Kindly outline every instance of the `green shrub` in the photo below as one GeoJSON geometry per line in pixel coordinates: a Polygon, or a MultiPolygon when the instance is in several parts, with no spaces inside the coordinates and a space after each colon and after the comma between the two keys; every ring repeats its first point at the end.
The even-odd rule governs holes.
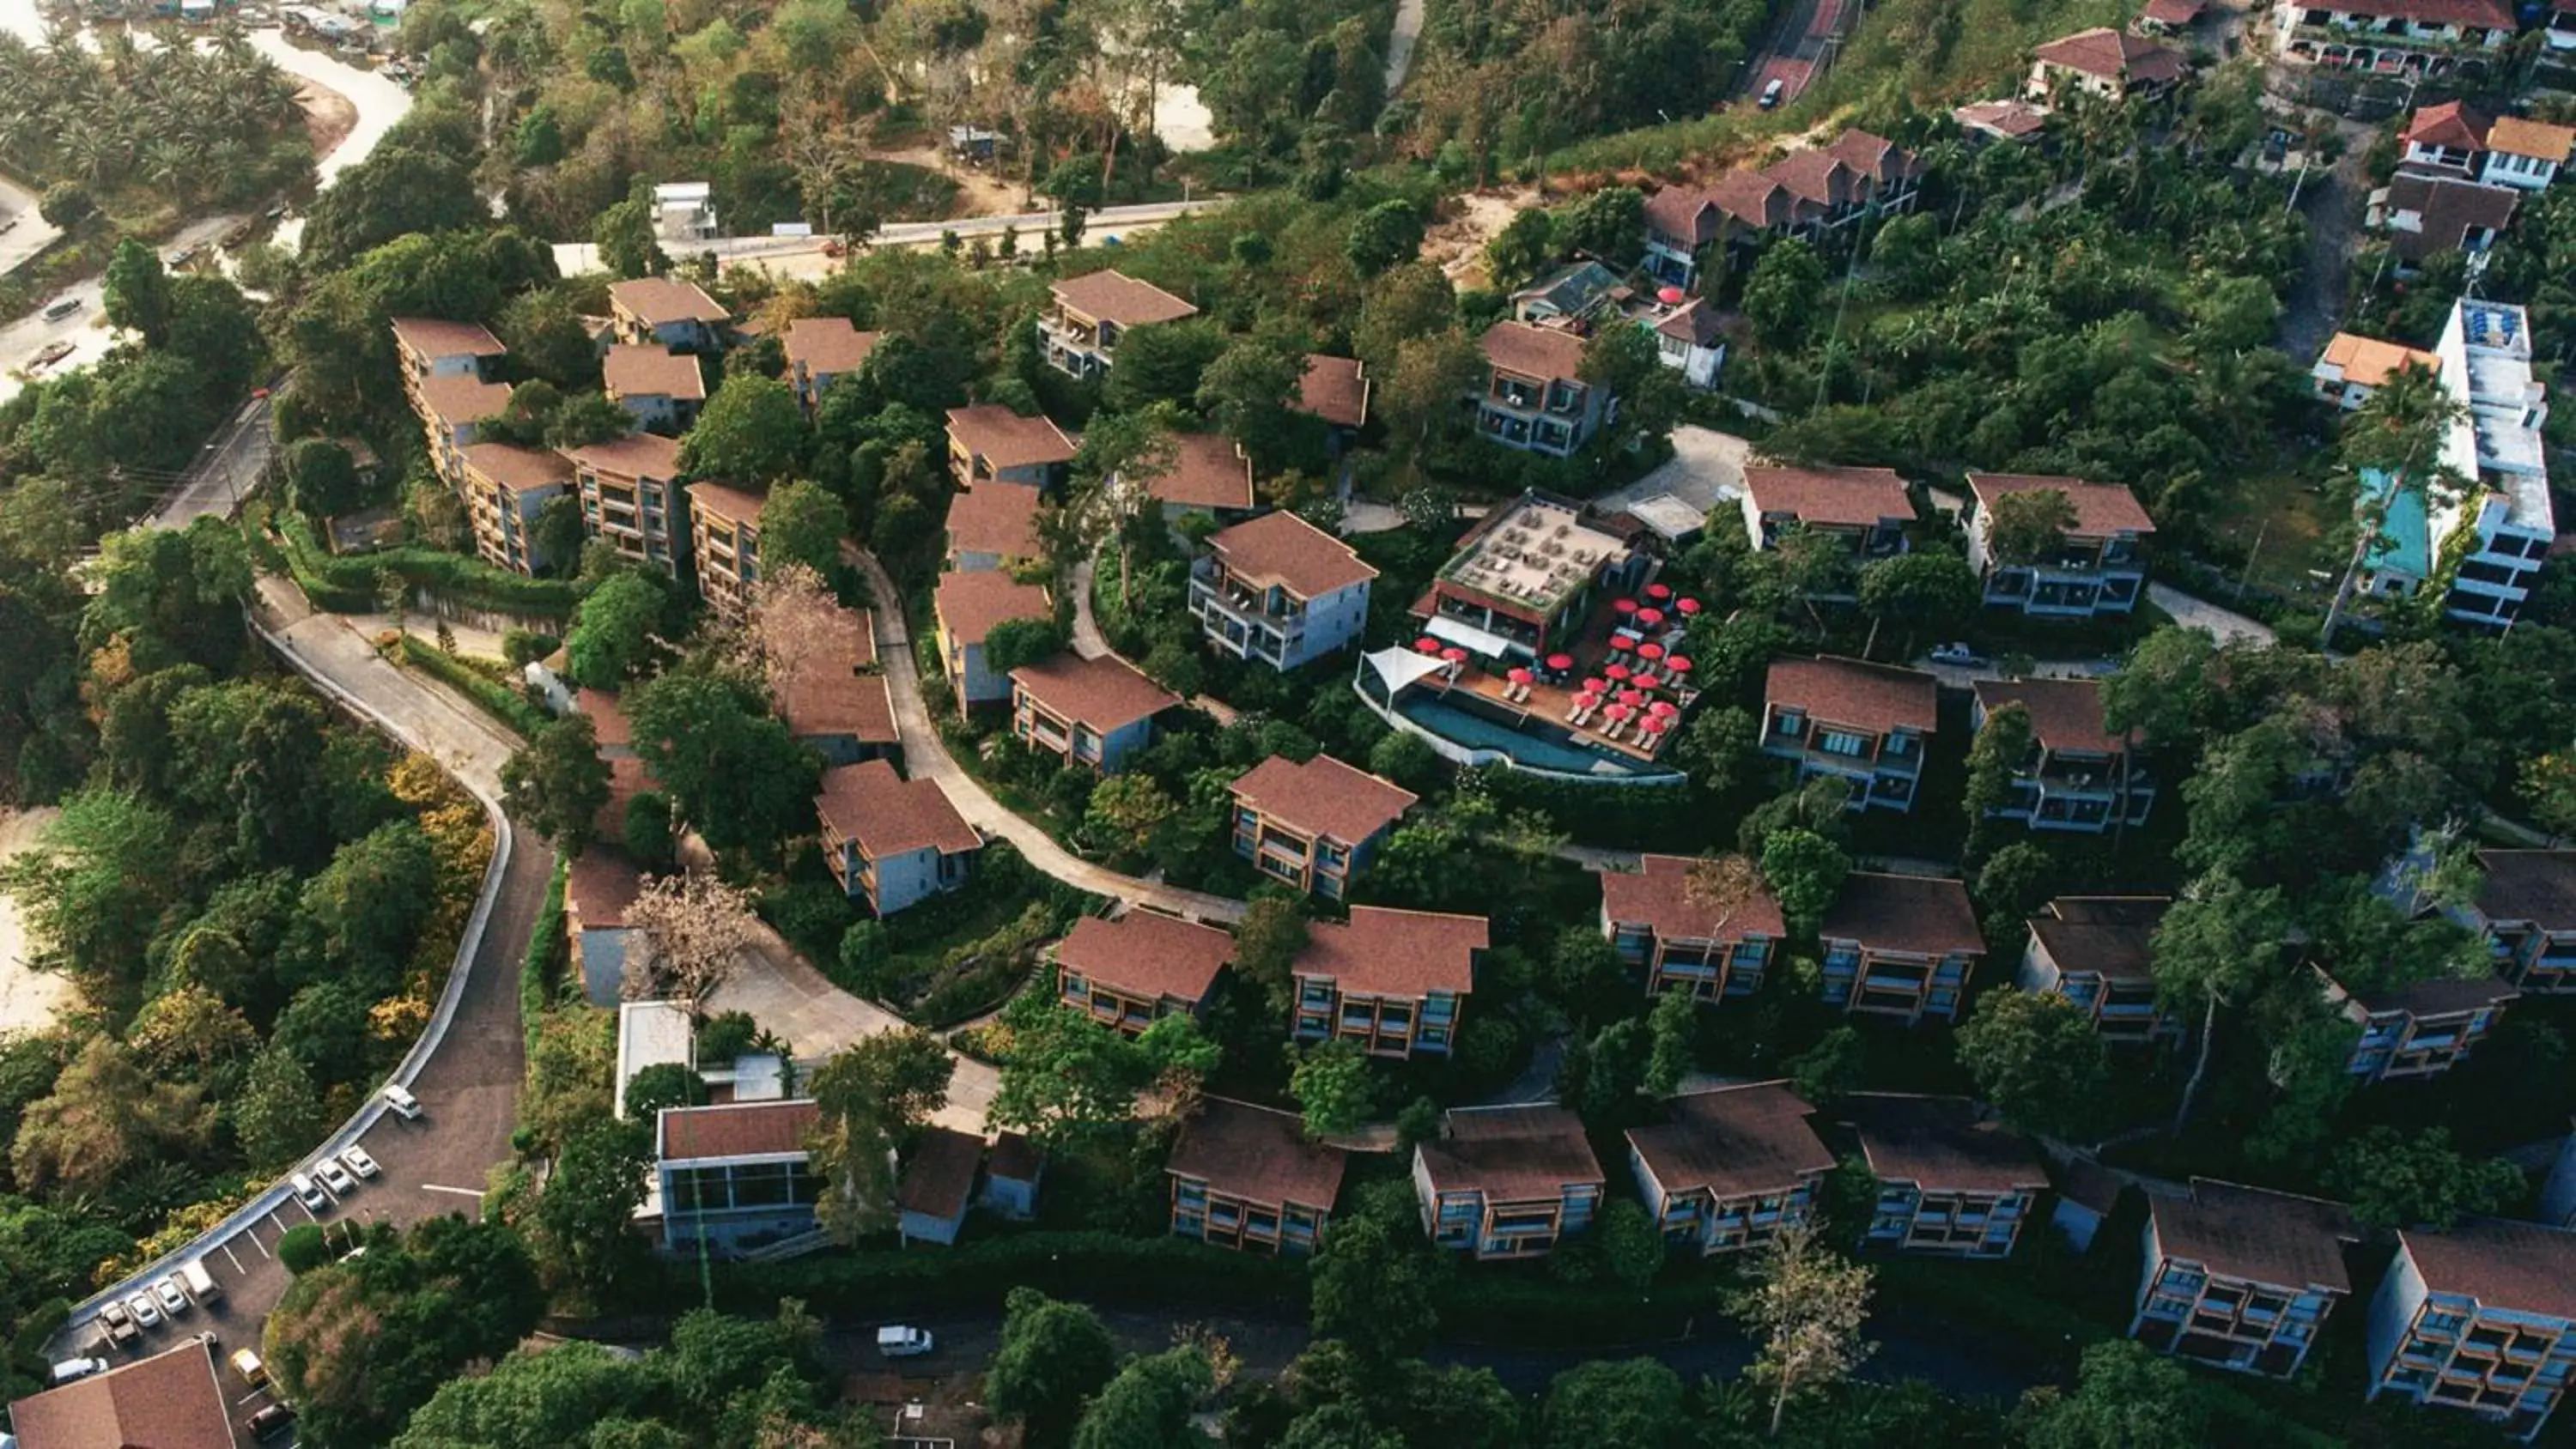
{"type": "Polygon", "coordinates": [[[718,1305],[731,1313],[774,1313],[780,1297],[797,1297],[821,1312],[856,1313],[872,1318],[996,1306],[1013,1287],[1024,1285],[1092,1303],[1182,1303],[1304,1317],[1307,1273],[1303,1262],[1236,1253],[1175,1237],[1130,1238],[1099,1232],[1028,1232],[968,1241],[935,1254],[882,1249],[775,1264],[714,1266],[718,1305]]]}
{"type": "Polygon", "coordinates": [[[548,715],[524,696],[468,662],[406,633],[399,641],[403,662],[449,686],[522,738],[533,738],[548,723],[548,715]]]}
{"type": "Polygon", "coordinates": [[[291,1274],[299,1276],[330,1262],[330,1252],[321,1227],[313,1222],[290,1227],[277,1241],[276,1256],[291,1274]]]}
{"type": "Polygon", "coordinates": [[[291,513],[280,518],[278,531],[293,578],[315,607],[334,612],[367,613],[376,611],[382,577],[390,573],[413,587],[426,589],[453,603],[475,608],[558,617],[568,616],[579,598],[578,589],[568,581],[527,578],[468,556],[409,545],[354,557],[334,557],[322,546],[309,520],[291,513]]]}
{"type": "Polygon", "coordinates": [[[504,658],[515,668],[524,668],[527,664],[539,661],[551,654],[559,647],[560,641],[553,635],[516,628],[505,630],[501,641],[504,658]]]}
{"type": "Polygon", "coordinates": [[[565,898],[568,862],[559,858],[552,875],[548,891],[522,960],[520,998],[528,1061],[535,1062],[542,1019],[552,999],[552,982],[560,959],[569,953],[565,930],[565,898]]]}

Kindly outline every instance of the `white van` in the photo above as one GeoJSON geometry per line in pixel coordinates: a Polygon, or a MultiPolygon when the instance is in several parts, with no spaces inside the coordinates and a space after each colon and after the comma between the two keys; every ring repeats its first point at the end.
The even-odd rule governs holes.
{"type": "Polygon", "coordinates": [[[1767,83],[1758,100],[1759,109],[1767,110],[1776,108],[1784,98],[1785,88],[1783,79],[1775,78],[1767,83]]]}
{"type": "Polygon", "coordinates": [[[193,1260],[179,1267],[176,1275],[189,1294],[199,1303],[209,1303],[222,1297],[222,1287],[200,1261],[193,1260]]]}
{"type": "Polygon", "coordinates": [[[928,1330],[910,1326],[890,1325],[879,1328],[876,1335],[876,1345],[881,1355],[888,1358],[902,1358],[926,1355],[935,1349],[935,1340],[928,1330]]]}
{"type": "Polygon", "coordinates": [[[417,1098],[408,1090],[398,1084],[389,1084],[382,1089],[381,1096],[391,1110],[406,1120],[417,1121],[423,1117],[423,1109],[417,1098]]]}
{"type": "Polygon", "coordinates": [[[105,1371],[111,1366],[103,1357],[81,1357],[51,1364],[50,1383],[55,1387],[66,1385],[105,1371]]]}

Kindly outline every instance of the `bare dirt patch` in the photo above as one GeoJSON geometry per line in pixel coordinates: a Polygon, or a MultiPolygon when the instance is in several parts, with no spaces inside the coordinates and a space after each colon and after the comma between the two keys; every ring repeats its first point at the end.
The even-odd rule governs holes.
{"type": "Polygon", "coordinates": [[[1015,181],[1003,178],[990,169],[961,165],[942,147],[924,144],[898,148],[881,147],[868,150],[869,159],[906,164],[935,172],[953,180],[959,187],[953,215],[960,217],[1015,215],[1029,210],[1015,181]]]}
{"type": "Polygon", "coordinates": [[[306,129],[317,158],[330,155],[356,128],[358,113],[355,104],[337,91],[307,79],[299,85],[297,100],[305,111],[306,129]]]}
{"type": "MultiPolygon", "coordinates": [[[[24,963],[31,948],[13,900],[0,893],[0,1033],[17,1030],[41,1031],[52,1024],[59,1010],[77,1006],[76,987],[67,977],[33,970],[24,963]]],[[[58,812],[48,808],[0,814],[0,863],[31,847],[58,812]]]]}
{"type": "Polygon", "coordinates": [[[1537,190],[1526,188],[1512,193],[1472,192],[1455,197],[1454,210],[1429,228],[1420,254],[1422,259],[1439,265],[1452,280],[1463,286],[1484,286],[1490,284],[1484,269],[1484,248],[1521,211],[1543,204],[1537,190]]]}

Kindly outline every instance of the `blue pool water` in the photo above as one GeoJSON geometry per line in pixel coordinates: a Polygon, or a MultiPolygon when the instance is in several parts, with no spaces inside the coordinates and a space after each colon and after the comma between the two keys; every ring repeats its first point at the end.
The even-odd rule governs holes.
{"type": "Polygon", "coordinates": [[[1567,742],[1563,731],[1532,721],[1528,728],[1516,729],[1444,703],[1419,691],[1409,691],[1398,697],[1396,708],[1405,717],[1448,740],[1472,748],[1494,750],[1532,768],[1605,777],[1636,777],[1646,774],[1632,764],[1567,742]]]}

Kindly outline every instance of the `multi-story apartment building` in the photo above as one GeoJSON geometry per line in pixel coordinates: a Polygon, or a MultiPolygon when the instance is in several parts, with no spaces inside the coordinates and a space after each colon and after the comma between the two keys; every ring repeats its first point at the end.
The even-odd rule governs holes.
{"type": "Polygon", "coordinates": [[[392,319],[391,325],[407,400],[416,413],[426,415],[419,385],[433,378],[464,378],[479,381],[492,381],[492,361],[507,354],[507,347],[481,324],[417,317],[392,319]]]}
{"type": "Polygon", "coordinates": [[[1478,1259],[1524,1259],[1547,1255],[1564,1239],[1587,1230],[1600,1209],[1607,1182],[1578,1117],[1559,1106],[1537,1105],[1452,1109],[1444,1115],[1439,1137],[1415,1146],[1412,1173],[1424,1229],[1436,1249],[1470,1252],[1478,1259]]]}
{"type": "Polygon", "coordinates": [[[1303,764],[1275,754],[1233,782],[1233,847],[1265,876],[1304,892],[1333,900],[1346,900],[1350,885],[1419,797],[1384,779],[1320,753],[1303,764]]]}
{"type": "Polygon", "coordinates": [[[2562,994],[2576,989],[2576,850],[2481,850],[2476,856],[2484,877],[2463,917],[2487,940],[2499,975],[2524,995],[2562,994]]]}
{"type": "Polygon", "coordinates": [[[438,476],[452,488],[462,488],[464,450],[478,442],[479,425],[506,412],[514,392],[510,386],[464,373],[431,375],[418,381],[412,388],[426,433],[431,463],[438,476]]]}
{"type": "Polygon", "coordinates": [[[1615,412],[1615,398],[1582,377],[1585,339],[1575,331],[1504,320],[1490,327],[1479,344],[1487,366],[1478,390],[1470,395],[1476,410],[1476,427],[1483,437],[1511,448],[1559,457],[1575,454],[1615,412]]]}
{"type": "Polygon", "coordinates": [[[1316,921],[1292,968],[1296,991],[1290,1033],[1298,1041],[1349,1040],[1376,1057],[1408,1058],[1419,1055],[1445,1056],[1453,1050],[1464,1001],[1474,989],[1476,971],[1490,942],[1486,917],[1354,906],[1346,923],[1316,921]]]}
{"type": "Polygon", "coordinates": [[[1729,1086],[1683,1094],[1668,1100],[1669,1122],[1627,1130],[1631,1172],[1645,1204],[1672,1245],[1708,1256],[1762,1247],[1781,1229],[1802,1225],[1811,1214],[1822,1178],[1837,1165],[1835,1156],[1808,1123],[1812,1107],[1781,1081],[1729,1086]]]}
{"type": "Polygon", "coordinates": [[[2094,28],[2038,45],[2026,92],[2034,100],[2048,100],[2064,88],[2116,103],[2155,100],[2178,86],[2190,73],[2188,57],[2181,51],[2145,37],[2109,28],[2094,28]]]}
{"type": "Polygon", "coordinates": [[[1009,676],[990,667],[984,649],[992,629],[1008,620],[1051,621],[1054,611],[1046,591],[1038,585],[1024,584],[1001,572],[952,572],[941,575],[933,595],[935,635],[943,665],[961,714],[970,714],[975,706],[1008,703],[1014,690],[1009,676]]]}
{"type": "Polygon", "coordinates": [[[2144,1230],[2144,1271],[2129,1334],[2152,1349],[2233,1370],[2284,1379],[2297,1374],[2335,1305],[2352,1291],[2342,1249],[2360,1236],[2347,1208],[2337,1203],[2194,1177],[2188,1198],[2150,1196],[2150,1218],[2144,1230]]]}
{"type": "Polygon", "coordinates": [[[1744,485],[1738,502],[1749,546],[1757,552],[1779,547],[1784,533],[1791,528],[1835,540],[1852,565],[1838,580],[1815,590],[1817,598],[1852,598],[1858,565],[1908,552],[1910,545],[1907,530],[1917,517],[1903,478],[1892,469],[1859,467],[1790,467],[1752,466],[1744,469],[1744,485]]]}
{"type": "Polygon", "coordinates": [[[2436,978],[2391,988],[2351,989],[2320,971],[2321,988],[2329,1005],[2362,1031],[2346,1066],[2351,1074],[2369,1082],[2438,1075],[2464,1060],[2493,1030],[2518,992],[2497,978],[2436,978]]]}
{"type": "Polygon", "coordinates": [[[2457,100],[2416,110],[2403,133],[2401,165],[2443,173],[2490,186],[2510,187],[2529,192],[2545,191],[2576,150],[2576,128],[2513,117],[2489,118],[2457,100]]]}
{"type": "Polygon", "coordinates": [[[1324,1233],[1344,1175],[1346,1155],[1342,1149],[1308,1140],[1297,1115],[1212,1095],[1202,1099],[1179,1133],[1165,1167],[1171,1183],[1171,1231],[1177,1235],[1243,1251],[1295,1256],[1312,1254],[1324,1233]]]}
{"type": "Polygon", "coordinates": [[[888,761],[877,759],[825,770],[816,801],[826,862],[850,899],[864,901],[875,916],[885,918],[929,898],[964,887],[975,855],[983,843],[980,833],[960,815],[935,779],[902,779],[888,761]]]}
{"type": "Polygon", "coordinates": [[[834,607],[809,622],[770,673],[775,710],[795,740],[817,754],[827,767],[898,757],[901,746],[889,682],[877,659],[873,612],[834,607]]]}
{"type": "Polygon", "coordinates": [[[1800,780],[1828,774],[1851,782],[1850,809],[1881,808],[1911,812],[1929,738],[1936,732],[1938,683],[1932,675],[1905,668],[1834,657],[1774,660],[1767,669],[1761,749],[1766,755],[1796,761],[1800,780]]]}
{"type": "Polygon", "coordinates": [[[815,1229],[815,1205],[826,1187],[812,1171],[806,1141],[820,1117],[814,1102],[799,1098],[662,1109],[656,1123],[656,1175],[664,1251],[679,1257],[703,1251],[726,1258],[815,1229]]]}
{"type": "Polygon", "coordinates": [[[952,495],[945,523],[946,535],[945,567],[955,571],[1005,571],[1046,557],[1037,522],[1041,496],[1035,487],[989,486],[952,495]]]}
{"type": "Polygon", "coordinates": [[[1055,482],[1076,454],[1076,446],[1048,417],[1025,417],[1002,405],[988,403],[949,409],[945,415],[950,473],[961,488],[970,491],[991,481],[1043,489],[1055,482]]]}
{"type": "Polygon", "coordinates": [[[552,561],[540,551],[533,533],[537,518],[550,501],[565,494],[573,479],[573,468],[554,452],[500,443],[477,443],[461,450],[462,491],[478,554],[493,565],[529,576],[552,561]]]}
{"type": "Polygon", "coordinates": [[[808,412],[818,405],[834,380],[860,371],[883,335],[879,332],[858,330],[846,317],[810,317],[791,320],[782,344],[787,370],[785,379],[808,412]]]}
{"type": "Polygon", "coordinates": [[[1967,1098],[1857,1092],[1843,1100],[1837,1111],[1856,1134],[1866,1165],[1878,1183],[1878,1197],[1862,1245],[1917,1253],[1985,1259],[2008,1257],[2049,1178],[2028,1144],[1967,1098]]]}
{"type": "Polygon", "coordinates": [[[2370,1305],[2366,1340],[2373,1401],[2388,1393],[2416,1402],[2465,1410],[2497,1423],[2526,1443],[2538,1437],[2576,1374],[2576,1233],[2523,1222],[2470,1218],[2447,1231],[2400,1231],[2397,1254],[2370,1305]]]}
{"type": "Polygon", "coordinates": [[[1059,1000],[1066,1006],[1131,1035],[1141,1034],[1153,1021],[1168,1015],[1202,1016],[1218,978],[1234,959],[1234,941],[1228,932],[1140,906],[1113,920],[1084,916],[1056,948],[1055,961],[1059,1000]]]}
{"type": "Polygon", "coordinates": [[[2358,411],[2379,389],[2406,368],[2419,368],[2429,373],[2438,373],[2441,359],[2434,353],[2340,331],[2331,338],[2311,374],[2319,399],[2335,403],[2343,412],[2358,411]]]}
{"type": "Polygon", "coordinates": [[[2152,970],[2152,934],[2173,902],[2167,897],[2064,896],[2053,899],[2042,914],[2028,918],[2031,936],[2017,974],[2017,984],[2025,991],[2055,993],[2069,999],[2105,1039],[2112,1042],[2148,1042],[2180,1026],[2158,1008],[2152,970]]]}
{"type": "Polygon", "coordinates": [[[1668,991],[1688,992],[1698,1002],[1713,1003],[1729,996],[1749,996],[1759,988],[1787,929],[1778,903],[1757,879],[1740,899],[1716,899],[1694,887],[1693,874],[1698,862],[1686,857],[1645,854],[1637,871],[1606,871],[1601,874],[1603,932],[1624,963],[1643,967],[1646,993],[1652,997],[1668,991]]]}
{"type": "Polygon", "coordinates": [[[675,576],[685,568],[690,540],[685,495],[680,485],[679,445],[674,439],[640,432],[614,441],[564,451],[576,475],[586,536],[608,540],[625,560],[647,563],[675,576]]]}
{"type": "Polygon", "coordinates": [[[1434,577],[1425,610],[1416,605],[1428,633],[1492,661],[1529,662],[1562,649],[1579,636],[1604,593],[1632,585],[1646,566],[1622,539],[1584,523],[1581,505],[1531,490],[1507,506],[1495,508],[1463,537],[1456,552],[1434,577]]]}
{"type": "Polygon", "coordinates": [[[612,330],[619,341],[636,346],[658,344],[685,351],[700,352],[721,348],[732,320],[731,313],[695,284],[668,278],[641,278],[614,282],[609,287],[612,330]]]}
{"type": "Polygon", "coordinates": [[[1343,541],[1284,509],[1233,525],[1208,538],[1207,552],[1193,563],[1187,604],[1209,642],[1223,651],[1285,671],[1294,669],[1358,642],[1367,622],[1371,584],[1379,573],[1343,541]]]}
{"type": "Polygon", "coordinates": [[[2279,0],[2273,16],[2277,51],[2284,60],[2362,71],[2405,74],[2416,78],[2447,73],[2462,62],[2490,62],[2518,30],[2514,8],[2502,0],[2329,0],[2319,5],[2300,0],[2279,0]]]}
{"type": "Polygon", "coordinates": [[[1068,650],[1050,659],[1012,670],[1013,736],[1026,744],[1105,774],[1119,773],[1130,754],[1150,743],[1154,716],[1182,701],[1116,656],[1085,659],[1068,650]]]}
{"type": "Polygon", "coordinates": [[[1968,558],[1983,582],[1985,602],[2034,615],[2078,618],[2132,611],[2144,592],[2148,545],[2156,530],[2150,517],[2127,486],[2045,476],[1971,473],[1967,477],[1978,507],[1968,527],[1968,558]],[[1993,534],[1996,501],[2015,494],[2058,493],[2068,501],[2071,522],[2038,556],[2005,557],[1993,534]]]}
{"type": "Polygon", "coordinates": [[[1196,306],[1146,283],[1110,269],[1052,283],[1052,303],[1037,323],[1049,365],[1085,381],[1101,376],[1114,362],[1115,352],[1125,333],[1131,329],[1178,321],[1197,315],[1196,306]]]}
{"type": "Polygon", "coordinates": [[[1962,1004],[1969,975],[1986,948],[1969,895],[1958,880],[1854,871],[1848,876],[1818,929],[1823,955],[1823,1000],[1848,1014],[1886,1016],[1914,1025],[1928,1015],[1954,1020],[1962,1004]]]}
{"type": "Polygon", "coordinates": [[[1848,128],[1828,146],[1796,152],[1763,170],[1733,169],[1706,187],[1667,187],[1646,200],[1643,269],[1659,284],[1690,288],[1698,281],[1699,268],[1712,247],[1730,243],[1752,245],[1784,233],[1817,236],[1867,217],[1886,217],[1912,210],[1925,167],[1915,155],[1872,133],[1848,128]]]}
{"type": "Polygon", "coordinates": [[[2155,801],[2156,781],[2135,759],[2129,740],[2108,730],[2101,684],[2091,679],[1975,680],[1973,721],[1980,734],[1998,712],[2018,708],[2024,713],[2032,735],[2029,753],[2013,774],[2006,801],[1988,812],[1994,818],[2021,820],[2032,830],[2101,834],[2121,824],[2143,826],[2155,801]]]}
{"type": "Polygon", "coordinates": [[[738,618],[747,607],[761,575],[759,553],[759,518],[766,497],[717,482],[703,481],[686,485],[691,557],[701,595],[722,615],[738,618]]]}
{"type": "Polygon", "coordinates": [[[608,398],[622,405],[636,420],[637,426],[674,436],[693,426],[708,396],[699,364],[695,356],[674,353],[661,344],[612,344],[602,362],[603,389],[608,398]]]}
{"type": "Polygon", "coordinates": [[[1171,523],[1193,512],[1210,513],[1222,522],[1242,519],[1255,505],[1251,460],[1241,446],[1221,435],[1196,432],[1174,433],[1168,466],[1141,479],[1146,498],[1171,523]]]}

